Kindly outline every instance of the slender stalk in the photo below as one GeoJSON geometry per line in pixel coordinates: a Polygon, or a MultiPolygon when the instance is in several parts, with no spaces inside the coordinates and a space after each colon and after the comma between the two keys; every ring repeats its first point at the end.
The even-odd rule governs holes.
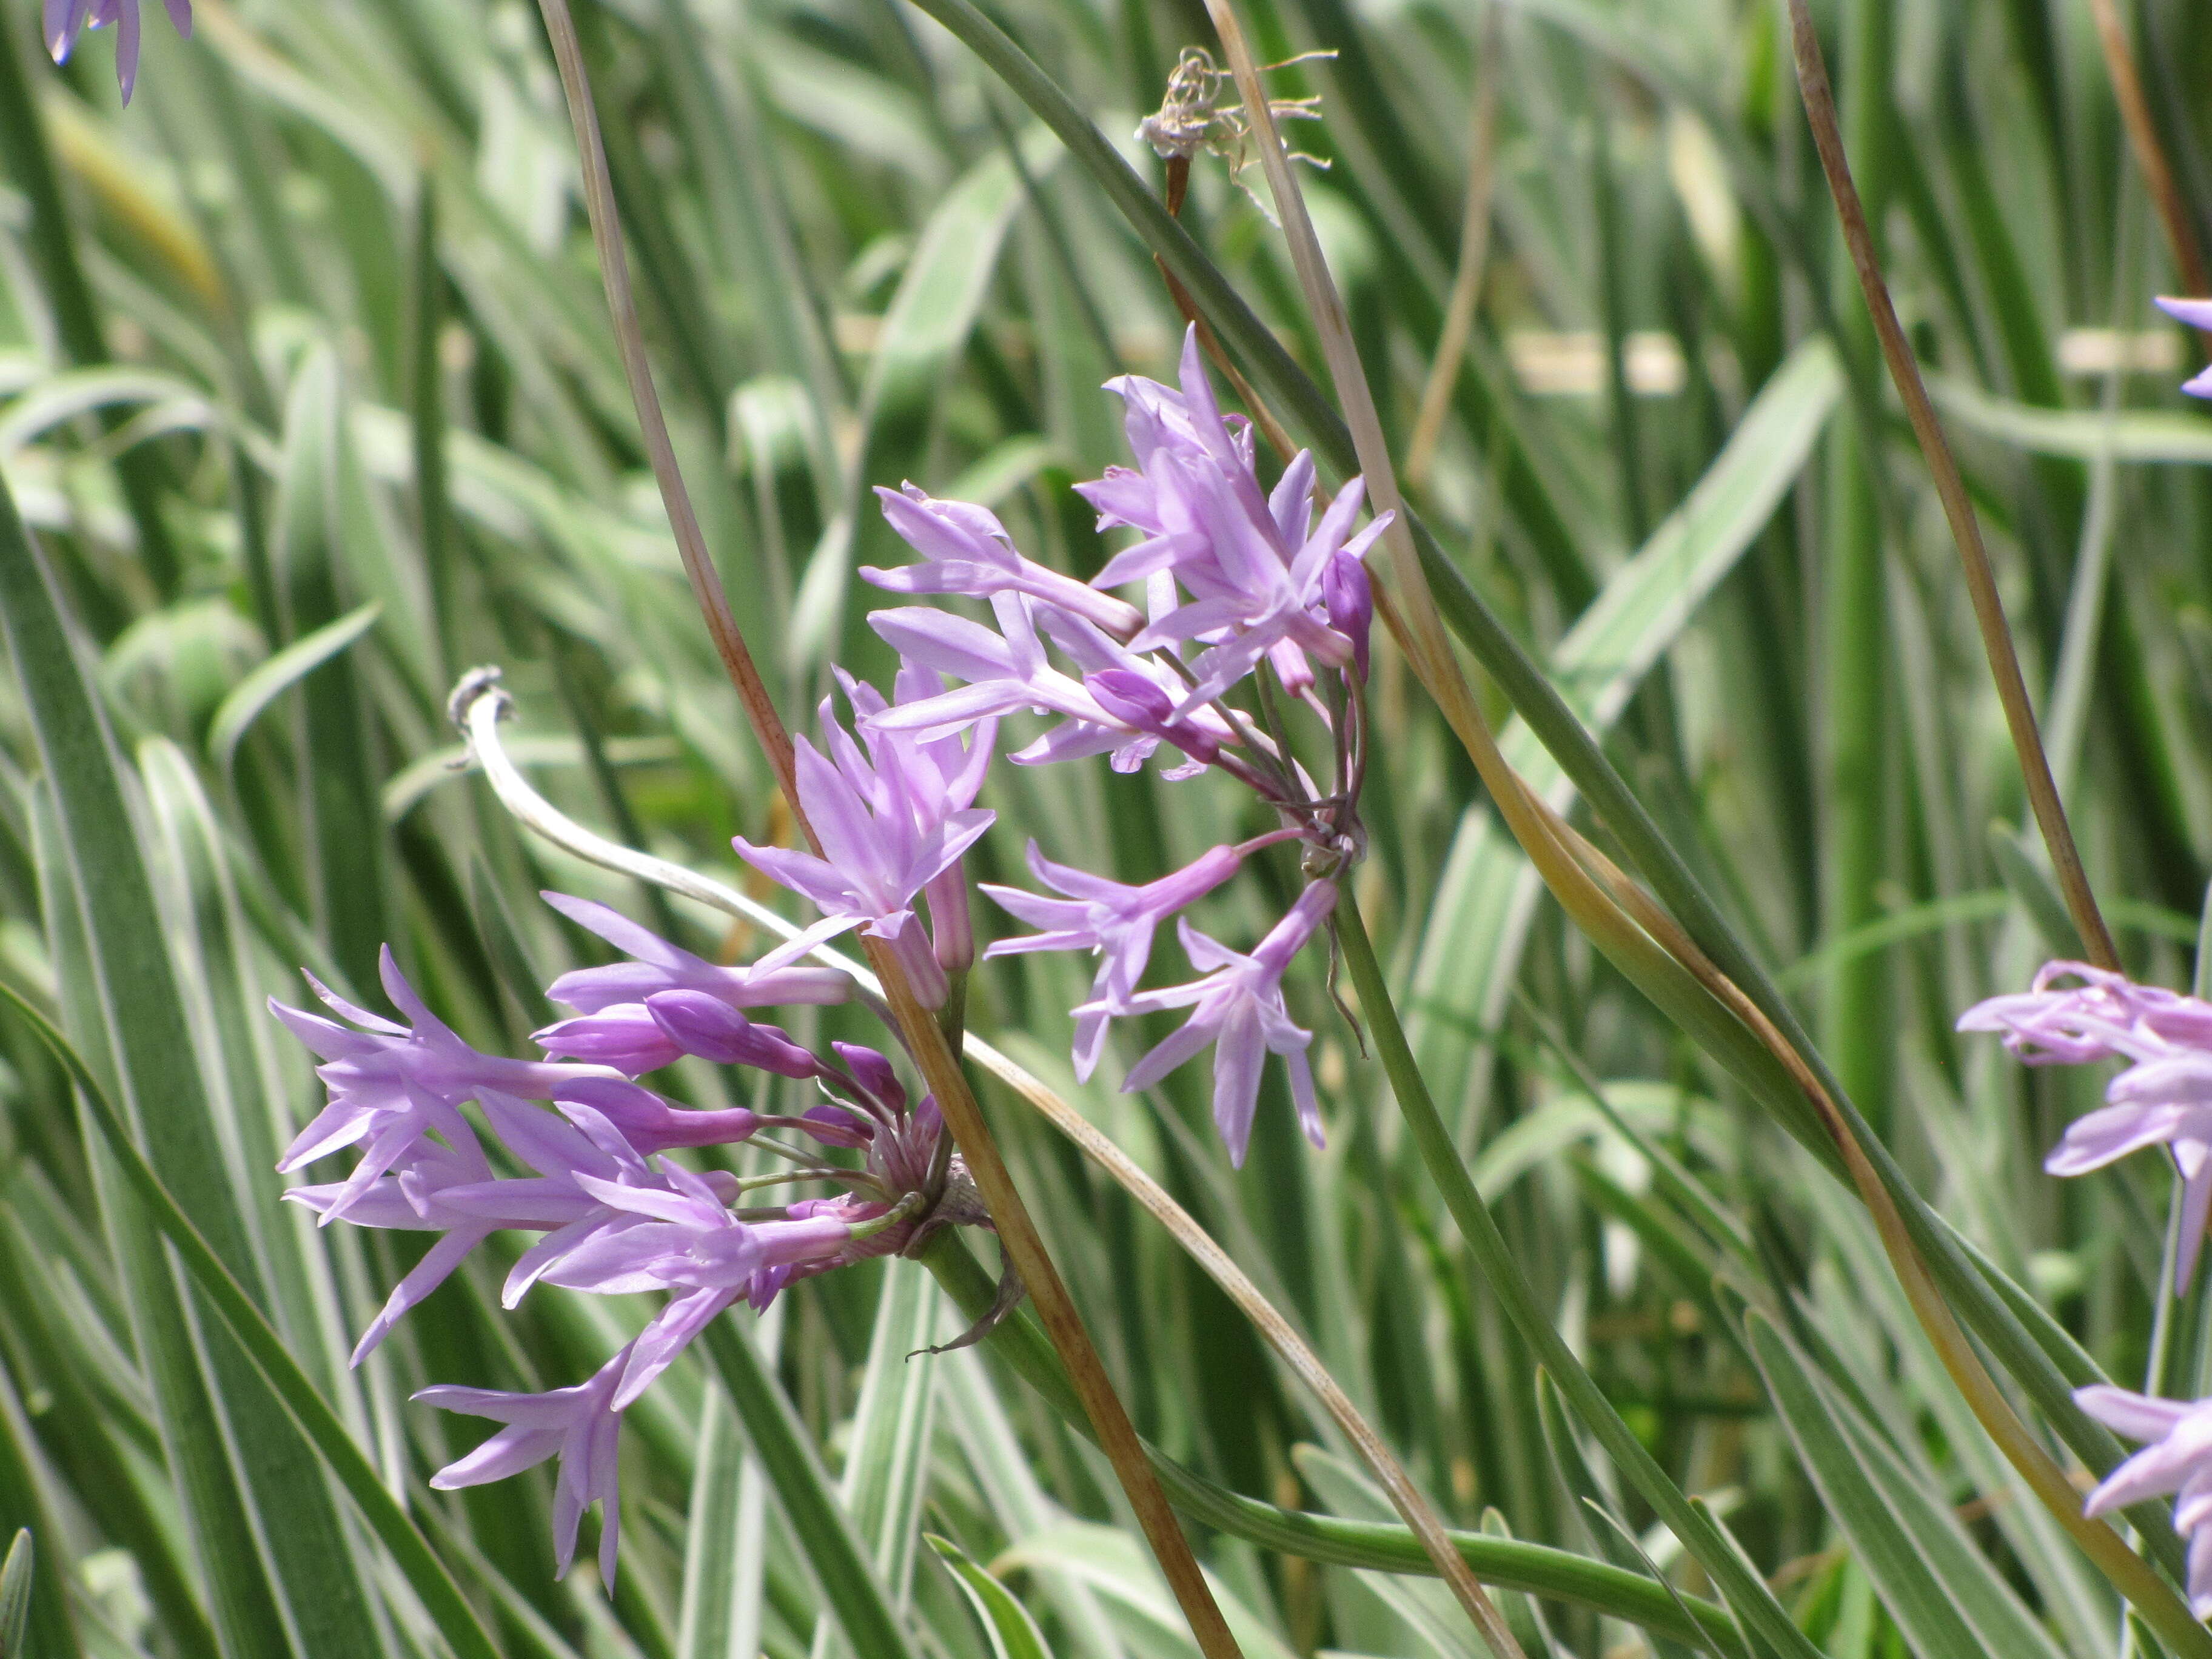
{"type": "MultiPolygon", "coordinates": [[[[939,1105],[1018,1271],[1084,1401],[1104,1449],[1206,1659],[1241,1659],[1241,1655],[1085,1327],[1038,1234],[945,1035],[914,994],[903,972],[882,941],[868,939],[866,945],[898,1029],[939,1105]]],[[[585,199],[617,343],[649,456],[686,573],[714,642],[801,831],[817,854],[821,848],[799,801],[792,742],[735,620],[683,479],[654,384],[633,292],[608,164],[574,24],[567,0],[539,0],[568,106],[582,168],[585,199]]]]}
{"type": "Polygon", "coordinates": [[[1425,482],[1469,339],[1486,265],[1491,223],[1500,44],[1500,5],[1492,0],[1485,14],[1475,69],[1476,84],[1470,121],[1468,173],[1457,265],[1437,345],[1406,453],[1405,476],[1408,486],[1418,489],[1425,482]]]}
{"type": "Polygon", "coordinates": [[[2089,0],[2089,7],[2114,94],[2136,161],[2143,175],[2161,221],[2179,275],[2192,296],[2212,293],[2212,278],[2189,220],[2187,209],[2157,131],[2116,0],[2089,0]]]}
{"type": "Polygon", "coordinates": [[[1928,466],[1962,561],[1968,592],[2033,811],[2069,910],[2092,963],[2118,971],[2118,954],[2092,892],[2045,756],[1978,519],[1893,307],[1841,138],[1833,93],[1807,0],[1789,0],[1794,56],[1807,115],[1881,351],[1928,466]]]}

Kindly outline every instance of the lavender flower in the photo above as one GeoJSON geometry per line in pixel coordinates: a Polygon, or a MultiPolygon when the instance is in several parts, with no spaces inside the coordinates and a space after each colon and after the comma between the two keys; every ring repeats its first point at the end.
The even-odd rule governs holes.
{"type": "Polygon", "coordinates": [[[1109,383],[1125,398],[1127,436],[1139,464],[1136,472],[1111,468],[1104,479],[1077,488],[1099,509],[1099,528],[1136,527],[1145,538],[1109,561],[1092,585],[1107,588],[1170,571],[1193,599],[1159,616],[1129,642],[1136,652],[1189,640],[1210,643],[1193,665],[1197,678],[1186,705],[1215,698],[1273,653],[1292,682],[1311,683],[1299,652],[1310,652],[1334,667],[1352,661],[1354,642],[1325,621],[1322,580],[1339,558],[1357,562],[1389,521],[1386,514],[1352,534],[1363,495],[1360,480],[1350,480],[1315,526],[1312,516],[1315,470],[1310,452],[1294,458],[1272,492],[1262,492],[1255,470],[1249,428],[1232,430],[1219,412],[1206,376],[1194,327],[1187,331],[1181,367],[1181,393],[1133,376],[1109,383]]]}
{"type": "MultiPolygon", "coordinates": [[[[139,61],[141,33],[140,0],[45,0],[44,32],[48,52],[58,64],[66,60],[82,33],[114,25],[118,29],[117,73],[122,100],[127,106],[134,90],[139,61]]],[[[165,8],[179,37],[190,39],[193,21],[190,0],[165,0],[165,8]]]]}
{"type": "Polygon", "coordinates": [[[1114,725],[1079,679],[1051,665],[1038,635],[1031,601],[1020,595],[1001,595],[992,601],[999,633],[969,619],[920,605],[870,613],[869,625],[907,659],[969,684],[962,689],[902,704],[869,718],[868,726],[880,732],[913,732],[930,737],[957,731],[976,720],[1030,709],[1055,712],[1095,726],[1114,725]]]}
{"type": "Polygon", "coordinates": [[[1141,628],[1144,618],[1133,606],[1020,555],[999,519],[983,507],[959,501],[934,499],[908,482],[900,492],[879,486],[876,491],[887,522],[925,561],[921,564],[893,569],[863,567],[859,574],[878,588],[909,594],[957,594],[987,599],[1000,593],[1024,593],[1085,618],[1124,640],[1141,628]]]}
{"type": "Polygon", "coordinates": [[[775,1006],[838,1004],[849,999],[853,981],[842,969],[799,964],[804,948],[783,947],[745,968],[719,965],[672,945],[605,905],[547,891],[540,896],[564,916],[629,954],[633,961],[570,971],[559,976],[547,990],[547,998],[589,1016],[614,1005],[641,1004],[656,991],[675,990],[703,993],[738,1009],[775,1006]]]}
{"type": "Polygon", "coordinates": [[[2089,1496],[2082,1513],[2092,1519],[2146,1499],[2172,1493],[2177,1497],[2172,1523],[2177,1533],[2189,1540],[2186,1586],[2191,1611],[2199,1620],[2212,1618],[2212,1399],[2187,1403],[2152,1398],[2107,1384],[2077,1389],[2074,1400],[2087,1413],[2124,1437],[2149,1444],[2119,1465],[2089,1496]]]}
{"type": "Polygon", "coordinates": [[[1079,1081],[1089,1081],[1101,1056],[1109,1014],[1124,1012],[1146,970],[1157,925],[1216,888],[1240,867],[1239,849],[1217,845],[1182,869],[1147,884],[1133,886],[1045,860],[1033,840],[1028,847],[1028,864],[1038,881],[1066,896],[1053,900],[1012,888],[986,883],[981,890],[1014,915],[1047,932],[996,942],[985,951],[987,957],[1047,951],[1089,950],[1101,956],[1091,1000],[1078,1011],[1073,1056],[1079,1081]]]}
{"type": "Polygon", "coordinates": [[[556,1095],[556,1103],[588,1105],[603,1115],[627,1145],[646,1156],[672,1149],[734,1144],[749,1139],[761,1125],[761,1118],[742,1107],[708,1110],[678,1107],[637,1083],[621,1079],[592,1077],[562,1085],[556,1095]]]}
{"type": "Polygon", "coordinates": [[[2078,963],[2054,961],[2039,970],[2028,993],[1991,998],[1967,1011],[1957,1024],[1962,1031],[2002,1031],[2009,1048],[2028,1064],[2080,1064],[2118,1058],[2132,1062],[2106,1090],[2106,1105],[2075,1121],[2045,1161],[2045,1171],[2062,1177],[2089,1173],[2138,1150],[2161,1144],[2170,1147],[2183,1187],[2174,1289],[2185,1290],[2193,1275],[2212,1209],[2212,1005],[2078,963]]]}
{"type": "MultiPolygon", "coordinates": [[[[2212,331],[2212,300],[2182,298],[2158,297],[2154,302],[2164,312],[2173,319],[2200,331],[2212,331]]],[[[2180,389],[2189,396],[2212,399],[2212,367],[2208,367],[2186,381],[2180,389]]]]}
{"type": "Polygon", "coordinates": [[[379,959],[385,991],[412,1023],[411,1030],[349,1004],[307,975],[319,1000],[362,1030],[351,1030],[331,1020],[270,1000],[270,1011],[325,1063],[316,1073],[330,1089],[329,1104],[292,1142],[277,1164],[279,1172],[290,1171],[342,1148],[367,1140],[365,1156],[321,1216],[325,1224],[344,1216],[367,1189],[434,1129],[453,1144],[467,1133],[455,1107],[488,1090],[532,1099],[550,1099],[565,1083],[608,1073],[593,1067],[518,1060],[483,1054],[470,1047],[430,1012],[402,975],[387,946],[379,959]]]}
{"type": "Polygon", "coordinates": [[[447,1410],[490,1419],[506,1425],[471,1453],[431,1476],[432,1487],[447,1491],[503,1480],[557,1455],[560,1461],[554,1515],[557,1576],[565,1576],[573,1559],[582,1513],[595,1500],[603,1507],[599,1565],[602,1580],[611,1589],[616,1577],[619,1530],[618,1444],[622,1411],[611,1403],[633,1350],[626,1346],[585,1383],[536,1395],[442,1385],[418,1390],[411,1398],[447,1410]]]}
{"type": "Polygon", "coordinates": [[[1310,883],[1294,906],[1249,956],[1239,955],[1179,921],[1179,932],[1187,956],[1207,976],[1190,984],[1132,995],[1117,1007],[1107,1000],[1085,1004],[1077,1013],[1123,1014],[1188,1007],[1194,1011],[1185,1025],[1142,1058],[1130,1071],[1122,1086],[1125,1093],[1149,1087],[1210,1045],[1214,1047],[1214,1119],[1235,1165],[1241,1167],[1248,1146],[1264,1059],[1270,1052],[1285,1058],[1294,1103],[1308,1137],[1317,1146],[1323,1144],[1323,1132],[1306,1051],[1312,1036],[1291,1021],[1284,1004],[1280,980],[1291,960],[1327,917],[1337,896],[1334,881],[1310,883]]]}
{"type": "Polygon", "coordinates": [[[914,899],[938,877],[951,868],[996,817],[991,811],[951,805],[957,793],[947,790],[942,761],[901,744],[878,744],[870,761],[836,721],[827,700],[820,712],[836,762],[834,765],[802,737],[795,746],[799,805],[822,845],[823,857],[735,840],[738,854],[773,879],[810,899],[823,911],[823,921],[801,936],[811,944],[855,927],[892,945],[923,1006],[939,1007],[950,992],[945,972],[915,922],[914,899]]]}

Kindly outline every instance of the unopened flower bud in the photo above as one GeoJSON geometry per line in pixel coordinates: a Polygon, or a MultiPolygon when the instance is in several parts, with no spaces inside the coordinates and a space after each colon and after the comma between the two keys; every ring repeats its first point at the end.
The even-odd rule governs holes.
{"type": "Polygon", "coordinates": [[[819,1066],[815,1056],[773,1025],[754,1022],[715,998],[699,992],[677,990],[659,993],[647,998],[643,1006],[665,1036],[687,1053],[720,1064],[743,1065],[795,1079],[811,1078],[819,1066]]]}
{"type": "Polygon", "coordinates": [[[1362,560],[1340,552],[1332,557],[1322,573],[1322,596],[1329,625],[1351,641],[1357,672],[1364,682],[1370,672],[1370,635],[1374,608],[1371,581],[1362,560]]]}
{"type": "Polygon", "coordinates": [[[1174,703],[1166,690],[1144,674],[1127,669],[1105,669],[1086,677],[1085,686],[1105,713],[1134,728],[1165,740],[1200,762],[1211,763],[1219,753],[1216,739],[1188,720],[1173,719],[1174,703]]]}

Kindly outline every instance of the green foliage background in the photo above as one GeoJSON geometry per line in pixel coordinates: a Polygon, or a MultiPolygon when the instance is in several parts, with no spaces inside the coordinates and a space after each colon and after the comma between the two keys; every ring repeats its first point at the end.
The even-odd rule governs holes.
{"type": "MultiPolygon", "coordinates": [[[[514,750],[554,800],[610,836],[739,883],[728,840],[782,819],[692,607],[636,437],[577,195],[565,110],[535,11],[514,0],[202,0],[193,42],[149,19],[146,66],[127,111],[116,105],[106,34],[59,72],[40,56],[27,0],[0,0],[0,473],[39,549],[0,534],[12,676],[0,678],[0,981],[70,1036],[149,1160],[441,1559],[501,1652],[684,1659],[849,1652],[828,1608],[868,1577],[918,1655],[1192,1653],[1103,1465],[998,1357],[908,1363],[960,1326],[906,1263],[811,1281],[630,1414],[621,1583],[611,1602],[587,1569],[551,1579],[543,1478],[431,1494],[426,1475],[474,1442],[469,1422],[409,1405],[428,1381],[553,1388],[580,1380],[647,1310],[546,1290],[497,1307],[501,1261],[477,1264],[350,1373],[351,1336],[420,1247],[280,1206],[271,1163],[319,1092],[268,1018],[296,967],[373,1000],[380,946],[472,1042],[511,1054],[552,1013],[540,987],[600,948],[536,901],[545,886],[614,902],[708,953],[749,948],[726,921],[528,842],[459,769],[445,693],[463,668],[496,663],[520,705],[514,750]]],[[[1825,1052],[1915,1187],[1993,1265],[2024,1351],[2076,1381],[2204,1393],[2212,1320],[2157,1296],[2169,1166],[2154,1155],[2063,1187],[2038,1170],[2100,1079],[2027,1077],[1955,1013],[2076,949],[2040,854],[1954,556],[1901,419],[1854,414],[1874,377],[1790,68],[1780,9],[1760,0],[1259,0],[1246,16],[1269,58],[1337,51],[1272,78],[1323,118],[1293,130],[1328,163],[1304,178],[1381,410],[1402,461],[1464,231],[1462,204],[1480,79],[1498,92],[1490,258],[1475,336],[1417,506],[1467,583],[1544,666],[1825,1052]],[[1588,390],[1540,396],[1516,336],[1580,336],[1588,390]],[[1632,336],[1679,348],[1679,384],[1631,391],[1632,336]]],[[[1478,1185],[1581,1362],[1683,1491],[1705,1496],[1819,1651],[2090,1656],[2124,1639],[2118,1603],[2023,1492],[1936,1366],[1857,1200],[1541,899],[1462,754],[1402,668],[1376,688],[1380,740],[1358,890],[1417,1050],[1478,1185]]],[[[854,574],[899,552],[867,488],[908,479],[997,509],[1036,556],[1087,574],[1106,551],[1069,484],[1123,459],[1109,374],[1167,374],[1181,335],[1150,252],[1091,174],[963,45],[900,0],[582,0],[591,60],[656,368],[713,547],[794,727],[830,687],[832,663],[880,678],[854,574]]],[[[1992,541],[2062,787],[2132,970],[2186,987],[2212,859],[2212,431],[2175,396],[2196,352],[2148,297],[2176,282],[2077,0],[1836,0],[1819,11],[1899,299],[1992,541]],[[2148,369],[2069,368],[2118,337],[2148,369]]],[[[278,1404],[264,1368],[155,1231],[33,1020],[0,1013],[0,1524],[31,1527],[29,1653],[204,1656],[433,1654],[468,1641],[278,1404]]],[[[1207,1122],[1203,1078],[1155,1097],[1069,1075],[1084,963],[1025,957],[979,975],[971,1024],[1074,1102],[1152,1170],[1308,1336],[1455,1526],[1612,1565],[1547,1558],[1547,1599],[1504,1595],[1522,1645],[1688,1652],[1682,1605],[1619,1582],[1656,1573],[1708,1612],[1715,1589],[1626,1490],[1498,1310],[1403,1132],[1379,1069],[1333,1010],[1316,961],[1292,992],[1317,1032],[1329,1147],[1315,1153],[1271,1078],[1250,1158],[1230,1170],[1207,1122]]],[[[1392,1518],[1347,1445],[1219,1292],[1119,1189],[1003,1090],[986,1094],[1010,1160],[1144,1432],[1232,1491],[1356,1521],[1392,1518]]],[[[1248,1652],[1480,1652],[1439,1587],[1416,1576],[1325,1564],[1203,1528],[1201,1550],[1248,1652]]],[[[1212,782],[1000,769],[986,879],[1018,873],[1024,838],[1130,880],[1270,825],[1212,782]]],[[[1158,162],[1127,137],[1184,44],[1212,43],[1191,0],[1006,0],[986,8],[1148,179],[1158,162]]],[[[1279,236],[1218,159],[1200,158],[1183,218],[1205,255],[1320,379],[1320,351],[1279,236]]],[[[2212,209],[2203,35],[2179,0],[2142,0],[2130,27],[2186,194],[2212,209]]],[[[1203,924],[1249,943],[1286,897],[1288,870],[1247,875],[1203,924]]],[[[1566,775],[1528,725],[1506,750],[1564,811],[1566,775]]],[[[681,1090],[702,1105],[737,1080],[688,1061],[681,1090]]]]}

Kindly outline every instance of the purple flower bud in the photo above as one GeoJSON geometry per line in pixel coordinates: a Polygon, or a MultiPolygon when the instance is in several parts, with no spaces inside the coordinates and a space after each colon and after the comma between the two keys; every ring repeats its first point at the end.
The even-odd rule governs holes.
{"type": "Polygon", "coordinates": [[[643,1004],[612,1005],[599,1012],[557,1022],[532,1034],[532,1038],[551,1055],[560,1055],[610,1066],[633,1078],[672,1064],[684,1050],[661,1029],[643,1004]]]}
{"type": "Polygon", "coordinates": [[[894,1115],[904,1115],[907,1104],[907,1093],[887,1058],[875,1048],[837,1041],[831,1046],[844,1064],[853,1081],[858,1084],[862,1091],[894,1115]]]}
{"type": "Polygon", "coordinates": [[[1218,755],[1218,742],[1191,721],[1175,718],[1174,702],[1164,689],[1145,675],[1127,669],[1108,669],[1089,675],[1084,684],[1104,712],[1133,727],[1171,743],[1194,759],[1209,763],[1218,755]]]}
{"type": "Polygon", "coordinates": [[[815,1056],[775,1026],[754,1022],[716,999],[702,993],[680,990],[656,993],[643,1005],[662,1033],[686,1053],[720,1064],[747,1066],[796,1079],[812,1077],[819,1066],[815,1056]]]}
{"type": "Polygon", "coordinates": [[[610,1121],[625,1141],[643,1157],[675,1148],[725,1145],[745,1140],[758,1130],[758,1115],[743,1107],[709,1110],[678,1108],[641,1085],[611,1078],[581,1079],[562,1086],[556,1097],[556,1103],[584,1105],[594,1109],[610,1121]]]}
{"type": "Polygon", "coordinates": [[[1330,626],[1351,641],[1354,662],[1359,678],[1365,681],[1370,672],[1370,631],[1374,609],[1371,581],[1362,560],[1340,552],[1331,557],[1323,572],[1322,598],[1330,626]]]}

